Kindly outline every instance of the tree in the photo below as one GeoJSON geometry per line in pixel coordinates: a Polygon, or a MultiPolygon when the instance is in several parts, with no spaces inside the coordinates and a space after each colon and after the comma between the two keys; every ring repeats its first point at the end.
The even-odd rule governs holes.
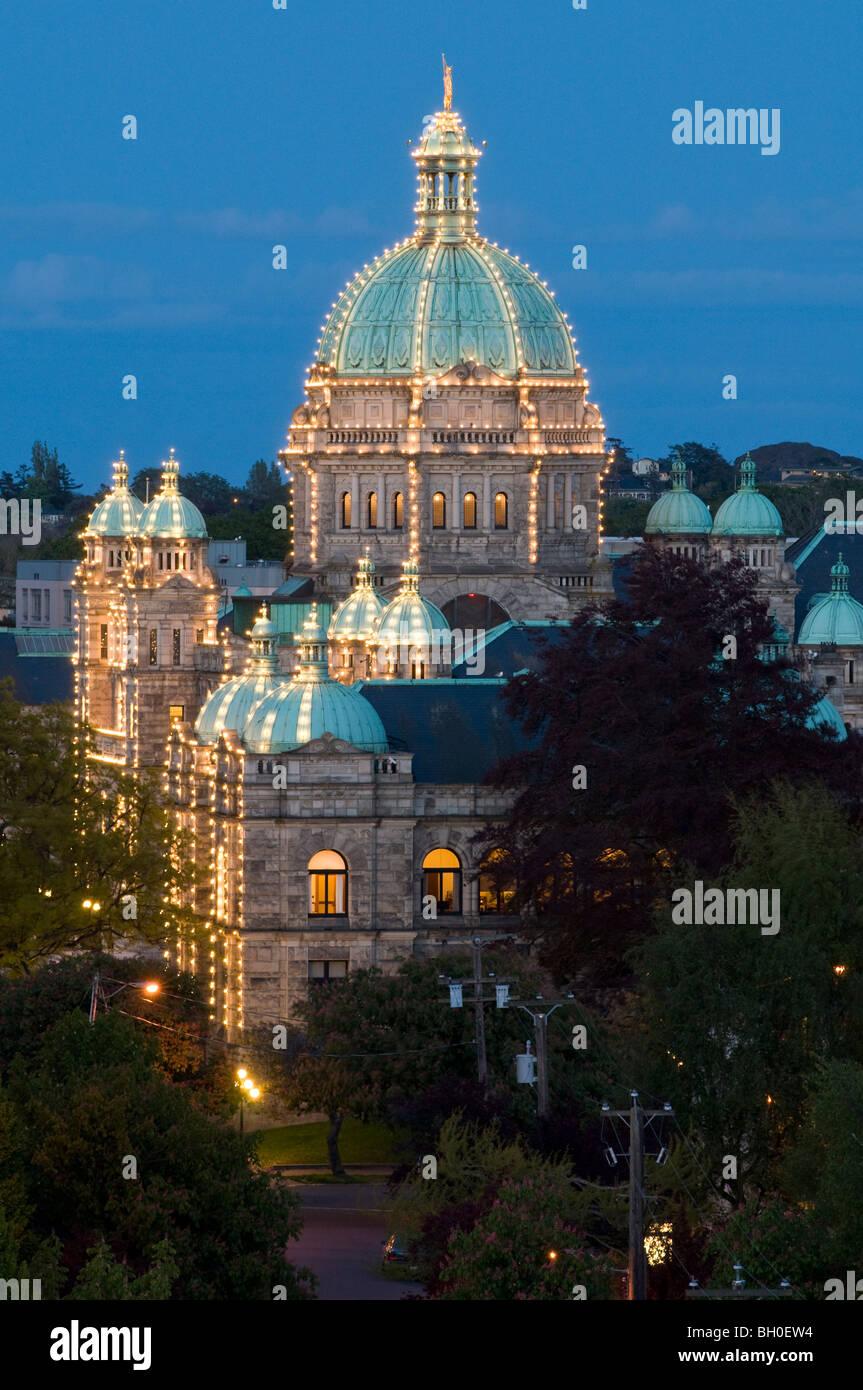
{"type": "Polygon", "coordinates": [[[144,940],[161,941],[170,920],[180,927],[191,922],[190,912],[173,904],[193,885],[195,873],[183,841],[173,838],[168,812],[156,776],[131,775],[107,764],[99,765],[98,778],[85,761],[86,741],[80,741],[73,717],[58,704],[26,710],[12,697],[10,681],[0,683],[0,898],[6,905],[0,923],[0,964],[16,972],[29,970],[35,962],[71,948],[104,947],[135,932],[144,940]]]}
{"type": "MultiPolygon", "coordinates": [[[[784,781],[733,807],[733,859],[717,880],[722,889],[765,885],[779,894],[780,931],[769,937],[752,924],[676,925],[668,901],[656,908],[656,935],[644,941],[637,953],[646,1033],[642,1054],[652,1060],[647,1085],[671,1097],[682,1124],[695,1126],[709,1155],[717,1193],[733,1201],[777,1188],[781,1164],[804,1131],[810,1109],[809,1091],[824,1061],[851,1057],[863,1063],[863,1049],[856,1024],[863,998],[860,982],[863,927],[863,871],[860,866],[858,829],[822,785],[795,787],[784,781]],[[737,1181],[721,1180],[726,1154],[737,1161],[737,1181]]],[[[814,1132],[823,1143],[827,1125],[816,1120],[814,1132]]],[[[850,1099],[844,1113],[850,1123],[854,1103],[850,1099]]]]}
{"type": "Polygon", "coordinates": [[[607,1252],[592,1248],[581,1230],[573,1222],[574,1199],[570,1181],[563,1174],[543,1173],[539,1177],[504,1182],[489,1210],[479,1217],[470,1231],[453,1230],[448,1243],[448,1257],[440,1275],[440,1299],[465,1301],[512,1300],[547,1301],[571,1301],[575,1295],[592,1301],[613,1299],[620,1282],[614,1268],[615,1260],[607,1252]]]}
{"type": "Polygon", "coordinates": [[[529,749],[501,763],[488,780],[513,792],[512,808],[502,824],[487,826],[480,843],[508,854],[518,886],[517,903],[529,917],[528,934],[542,941],[542,960],[569,980],[589,965],[594,981],[625,979],[622,955],[633,940],[650,929],[654,896],[686,862],[704,875],[717,873],[730,857],[733,798],[788,774],[795,783],[818,779],[858,804],[862,740],[853,734],[841,746],[808,725],[819,699],[784,662],[763,661],[760,648],[772,640],[773,620],[757,592],[755,575],[737,560],[710,568],[646,545],[632,563],[626,599],[582,608],[558,644],[545,643],[537,670],[513,678],[506,691],[506,709],[522,724],[529,749]],[[736,639],[736,658],[722,660],[728,635],[736,639]]]}
{"type": "Polygon", "coordinates": [[[669,445],[669,456],[659,461],[667,472],[675,454],[679,454],[692,480],[692,489],[706,501],[717,501],[732,491],[734,487],[734,471],[729,462],[719,452],[715,444],[708,447],[694,441],[669,445]]]}
{"type": "Polygon", "coordinates": [[[288,489],[284,475],[277,463],[259,459],[252,465],[243,491],[246,502],[253,512],[261,508],[270,510],[274,504],[285,504],[288,499],[288,489]]]}
{"type": "Polygon", "coordinates": [[[129,1266],[117,1261],[105,1240],[101,1239],[87,1251],[88,1261],[81,1270],[67,1299],[88,1301],[153,1300],[165,1301],[170,1299],[173,1286],[180,1272],[174,1260],[173,1246],[169,1240],[157,1242],[152,1251],[153,1265],[147,1272],[137,1277],[130,1277],[129,1266]]]}
{"type": "Polygon", "coordinates": [[[73,480],[68,468],[60,462],[57,449],[49,449],[47,443],[36,441],[32,446],[30,463],[19,468],[14,485],[16,491],[28,497],[41,499],[46,510],[61,511],[82,486],[73,480]]]}
{"type": "MultiPolygon", "coordinates": [[[[454,955],[431,962],[408,961],[391,977],[374,970],[353,970],[345,979],[312,987],[308,999],[297,1008],[302,1024],[294,1034],[289,1049],[272,1053],[278,1070],[274,1079],[288,1105],[327,1113],[330,1117],[329,1155],[333,1172],[343,1171],[338,1149],[338,1137],[344,1115],[389,1123],[405,1109],[406,1101],[440,1085],[442,1077],[468,1079],[476,1074],[473,1008],[450,1009],[439,976],[441,971],[466,979],[473,972],[468,958],[454,955]]],[[[514,1055],[523,1048],[523,1024],[514,1010],[486,1009],[486,1037],[490,1076],[497,1081],[512,1077],[514,1055]]],[[[486,965],[500,975],[527,983],[532,977],[521,962],[502,955],[486,956],[486,965]]]]}
{"type": "Polygon", "coordinates": [[[220,515],[230,512],[238,495],[238,490],[234,488],[221,476],[205,472],[196,472],[183,475],[181,482],[181,492],[197,506],[205,516],[220,515]]]}
{"type": "Polygon", "coordinates": [[[127,1277],[104,1247],[122,1258],[134,1297],[156,1297],[167,1280],[176,1299],[271,1299],[277,1287],[291,1300],[311,1297],[314,1280],[307,1270],[295,1268],[284,1255],[289,1241],[297,1237],[301,1221],[297,1199],[277,1178],[250,1165],[252,1143],[204,1114],[189,1093],[163,1075],[157,1042],[116,1010],[89,1024],[85,1013],[76,1010],[49,1029],[35,1058],[18,1058],[10,1068],[8,1088],[19,1173],[33,1210],[32,1225],[41,1236],[53,1231],[62,1243],[64,1260],[76,1281],[91,1262],[76,1296],[86,1296],[93,1285],[112,1286],[127,1277]]]}

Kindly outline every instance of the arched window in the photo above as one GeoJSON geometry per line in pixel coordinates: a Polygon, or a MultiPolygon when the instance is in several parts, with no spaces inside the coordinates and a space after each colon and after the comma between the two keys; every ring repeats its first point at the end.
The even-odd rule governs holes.
{"type": "Polygon", "coordinates": [[[446,525],[446,500],[443,493],[438,492],[433,495],[432,504],[432,521],[433,529],[444,529],[446,525]]]}
{"type": "Polygon", "coordinates": [[[393,496],[392,511],[392,525],[393,529],[402,529],[403,525],[403,495],[400,491],[393,496]]]}
{"type": "Polygon", "coordinates": [[[341,525],[343,529],[349,529],[351,526],[351,517],[352,501],[350,492],[344,492],[341,498],[341,525]]]}
{"type": "Polygon", "coordinates": [[[347,868],[345,860],[336,851],[328,850],[319,852],[310,859],[308,866],[309,876],[309,914],[319,916],[344,916],[347,912],[347,868]]]}
{"type": "Polygon", "coordinates": [[[431,896],[436,900],[438,913],[460,913],[462,909],[462,874],[460,861],[453,851],[440,848],[428,852],[423,861],[422,894],[424,898],[431,896]]]}
{"type": "Polygon", "coordinates": [[[507,529],[508,525],[508,499],[505,493],[501,492],[495,495],[494,504],[494,521],[495,529],[507,529]]]}
{"type": "Polygon", "coordinates": [[[377,518],[378,508],[377,495],[374,491],[368,494],[367,503],[367,527],[372,528],[377,528],[377,518]]]}
{"type": "Polygon", "coordinates": [[[463,529],[476,529],[477,521],[477,504],[476,494],[469,492],[464,495],[463,504],[463,529]]]}
{"type": "Polygon", "coordinates": [[[481,913],[507,913],[512,911],[516,892],[516,881],[509,858],[506,852],[498,848],[490,851],[484,858],[480,867],[479,882],[479,909],[481,913]]]}

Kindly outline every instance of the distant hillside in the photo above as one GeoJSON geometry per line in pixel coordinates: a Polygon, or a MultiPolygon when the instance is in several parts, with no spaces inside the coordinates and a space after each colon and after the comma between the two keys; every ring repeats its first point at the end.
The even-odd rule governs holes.
{"type": "MultiPolygon", "coordinates": [[[[792,469],[808,471],[841,470],[852,471],[863,470],[863,459],[852,456],[843,456],[832,450],[802,442],[784,442],[761,446],[751,450],[751,455],[756,464],[759,482],[780,482],[782,471],[792,469]]],[[[744,455],[734,460],[735,466],[739,465],[744,455]]]]}

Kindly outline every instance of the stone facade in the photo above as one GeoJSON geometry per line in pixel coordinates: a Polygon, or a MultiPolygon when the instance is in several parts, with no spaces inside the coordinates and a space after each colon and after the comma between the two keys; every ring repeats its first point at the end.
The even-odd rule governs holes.
{"type": "MultiPolygon", "coordinates": [[[[470,842],[475,833],[506,810],[502,793],[481,786],[416,783],[410,753],[373,756],[327,734],[295,751],[264,759],[247,753],[236,738],[224,734],[215,748],[200,747],[190,726],[172,730],[168,773],[170,794],[177,807],[177,824],[193,837],[196,860],[209,885],[197,905],[213,938],[226,949],[213,952],[216,1008],[219,1020],[233,1037],[240,1027],[289,1019],[308,989],[310,961],[348,962],[348,969],[372,965],[392,970],[411,955],[437,949],[441,938],[481,935],[514,925],[514,919],[480,913],[477,855],[470,842]],[[423,862],[429,851],[444,848],[454,852],[461,866],[461,910],[431,916],[427,897],[424,903],[423,862]],[[315,914],[310,894],[310,859],[320,851],[335,851],[345,862],[347,877],[344,915],[315,914]]],[[[209,952],[185,943],[180,955],[187,968],[206,969],[209,952]]]]}
{"type": "Polygon", "coordinates": [[[72,581],[77,603],[76,712],[78,719],[95,727],[97,754],[128,767],[162,766],[172,721],[195,718],[208,694],[218,684],[225,660],[216,635],[218,586],[205,563],[207,540],[145,541],[129,538],[87,538],[87,552],[72,581]]]}

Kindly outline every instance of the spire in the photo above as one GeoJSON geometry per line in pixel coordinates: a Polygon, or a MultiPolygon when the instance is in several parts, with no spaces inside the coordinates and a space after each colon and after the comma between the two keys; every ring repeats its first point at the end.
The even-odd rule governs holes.
{"type": "Polygon", "coordinates": [[[672,461],[672,491],[688,491],[686,479],[686,466],[680,455],[679,451],[676,451],[672,461]]]}
{"type": "Polygon", "coordinates": [[[367,546],[364,556],[359,558],[355,583],[355,592],[359,592],[373,587],[373,577],[375,569],[373,561],[371,560],[368,547],[367,546]]]}
{"type": "Polygon", "coordinates": [[[113,473],[113,489],[114,494],[127,492],[129,475],[128,472],[128,466],[125,460],[124,452],[121,448],[118,460],[114,461],[112,465],[113,473]]]}
{"type": "Polygon", "coordinates": [[[451,111],[452,105],[452,67],[447,65],[445,56],[442,52],[444,96],[444,110],[447,112],[451,111]]]}
{"type": "Polygon", "coordinates": [[[738,491],[752,491],[756,490],[756,466],[748,451],[741,464],[741,476],[738,491]]]}
{"type": "Polygon", "coordinates": [[[178,493],[179,462],[175,457],[175,450],[171,447],[168,460],[162,462],[162,493],[178,493]]]}
{"type": "Polygon", "coordinates": [[[831,569],[831,592],[834,594],[848,594],[848,580],[850,573],[850,569],[843,561],[842,553],[840,552],[838,556],[838,561],[831,569]]]}
{"type": "Polygon", "coordinates": [[[403,575],[401,583],[401,597],[413,593],[418,595],[418,568],[414,560],[408,560],[403,563],[403,575]]]}
{"type": "Polygon", "coordinates": [[[457,113],[451,109],[452,97],[452,71],[444,59],[444,109],[429,118],[417,147],[412,152],[418,173],[417,230],[420,239],[429,240],[437,237],[446,242],[462,241],[475,233],[474,168],[483,151],[474,146],[457,113]]]}
{"type": "Polygon", "coordinates": [[[310,681],[328,680],[327,635],[320,625],[317,614],[317,604],[312,604],[309,614],[303,624],[302,632],[295,637],[300,653],[300,661],[296,679],[310,681]]]}
{"type": "Polygon", "coordinates": [[[246,671],[247,675],[274,675],[278,673],[278,659],[276,649],[277,629],[270,619],[266,603],[262,605],[261,609],[251,632],[251,642],[252,652],[246,671]]]}

